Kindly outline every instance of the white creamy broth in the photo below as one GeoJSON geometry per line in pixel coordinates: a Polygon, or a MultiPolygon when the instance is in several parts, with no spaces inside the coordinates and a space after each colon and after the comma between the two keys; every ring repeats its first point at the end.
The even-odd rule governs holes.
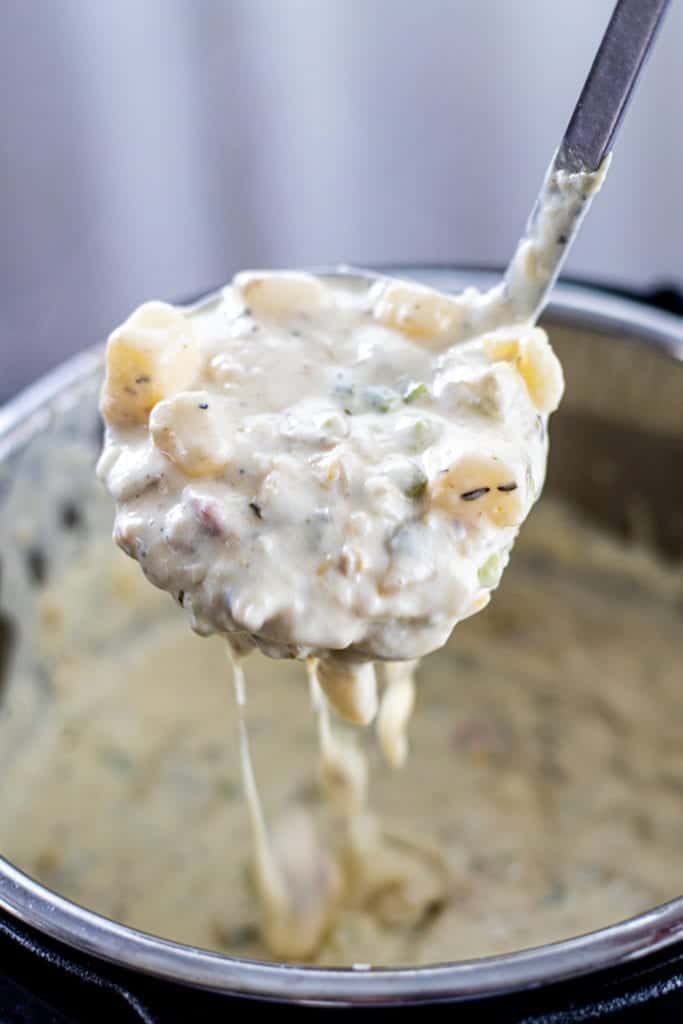
{"type": "Polygon", "coordinates": [[[321,657],[321,680],[354,675],[363,661],[416,659],[443,645],[456,623],[484,607],[500,576],[519,528],[543,486],[547,448],[546,420],[562,396],[562,373],[542,330],[528,326],[451,345],[447,321],[455,301],[414,285],[383,281],[367,291],[332,285],[305,274],[240,274],[211,311],[192,317],[161,303],[147,303],[111,336],[102,406],[109,433],[99,472],[117,503],[115,539],[154,583],[176,596],[197,632],[231,634],[242,648],[254,645],[273,657],[321,657]]]}

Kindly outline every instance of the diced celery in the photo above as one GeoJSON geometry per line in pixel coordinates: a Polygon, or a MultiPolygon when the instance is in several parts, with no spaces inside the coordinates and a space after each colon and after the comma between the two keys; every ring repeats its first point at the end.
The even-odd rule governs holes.
{"type": "Polygon", "coordinates": [[[422,382],[411,380],[406,382],[401,391],[403,400],[407,405],[417,400],[428,396],[428,390],[426,385],[422,382]]]}
{"type": "Polygon", "coordinates": [[[478,571],[478,578],[481,586],[488,589],[492,589],[496,587],[500,581],[504,567],[504,560],[502,555],[498,553],[494,553],[485,561],[478,571]]]}

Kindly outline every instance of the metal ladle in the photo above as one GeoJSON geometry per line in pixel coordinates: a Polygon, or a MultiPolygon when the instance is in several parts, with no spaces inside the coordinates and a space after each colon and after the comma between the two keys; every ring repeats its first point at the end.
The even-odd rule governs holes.
{"type": "MultiPolygon", "coordinates": [[[[454,302],[462,301],[466,314],[459,329],[443,340],[449,344],[504,326],[534,322],[541,313],[594,196],[601,184],[610,161],[613,144],[635,86],[670,0],[618,0],[562,140],[551,162],[521,239],[501,282],[480,296],[454,296],[454,302]]],[[[336,268],[334,276],[342,273],[367,286],[382,276],[347,266],[336,268]]]]}

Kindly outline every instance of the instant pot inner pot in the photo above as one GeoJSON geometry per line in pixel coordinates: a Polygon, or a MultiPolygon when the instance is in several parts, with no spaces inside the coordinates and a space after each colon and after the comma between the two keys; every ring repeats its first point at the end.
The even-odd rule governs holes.
{"type": "MultiPolygon", "coordinates": [[[[370,801],[387,829],[414,844],[415,875],[397,900],[347,908],[320,955],[321,963],[440,963],[539,945],[614,923],[679,895],[683,776],[680,697],[683,519],[682,368],[642,343],[550,324],[550,333],[567,374],[566,399],[551,423],[551,458],[545,495],[524,527],[509,568],[488,610],[458,627],[448,647],[423,663],[408,765],[397,774],[381,763],[371,731],[360,738],[371,757],[370,801]],[[425,865],[431,847],[444,855],[448,879],[436,885],[425,865]]],[[[164,937],[237,955],[266,958],[258,939],[258,915],[246,865],[250,839],[239,784],[235,715],[222,642],[194,637],[169,597],[153,589],[110,541],[112,510],[92,472],[101,438],[96,406],[99,371],[73,384],[21,429],[0,470],[0,669],[0,852],[51,889],[106,916],[164,937]]],[[[318,794],[316,737],[302,667],[253,659],[248,711],[255,765],[270,821],[296,807],[335,835],[318,794]]]]}

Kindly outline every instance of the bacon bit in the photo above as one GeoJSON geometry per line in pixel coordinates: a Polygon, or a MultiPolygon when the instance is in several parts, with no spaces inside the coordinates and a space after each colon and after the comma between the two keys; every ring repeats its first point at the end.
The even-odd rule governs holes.
{"type": "Polygon", "coordinates": [[[225,536],[226,528],[219,503],[215,500],[199,497],[193,495],[189,501],[193,514],[202,527],[210,536],[215,537],[225,536]]]}
{"type": "Polygon", "coordinates": [[[33,584],[40,586],[45,583],[47,576],[47,559],[42,549],[36,545],[28,549],[26,553],[26,562],[27,570],[33,584]]]}

